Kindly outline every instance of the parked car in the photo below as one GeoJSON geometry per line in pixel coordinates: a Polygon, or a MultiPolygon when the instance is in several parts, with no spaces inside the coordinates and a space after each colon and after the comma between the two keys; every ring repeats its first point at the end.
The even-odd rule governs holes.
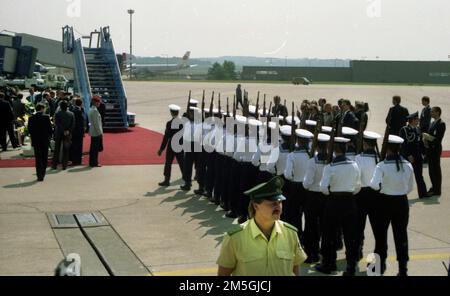
{"type": "Polygon", "coordinates": [[[311,80],[307,79],[309,78],[303,77],[295,77],[292,79],[292,83],[295,85],[300,85],[298,84],[307,85],[311,84],[311,80]]]}

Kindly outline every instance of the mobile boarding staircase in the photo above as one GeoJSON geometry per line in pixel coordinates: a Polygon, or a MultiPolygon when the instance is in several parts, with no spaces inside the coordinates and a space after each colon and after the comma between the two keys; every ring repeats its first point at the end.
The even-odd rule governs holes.
{"type": "Polygon", "coordinates": [[[100,28],[100,31],[91,32],[89,36],[84,36],[75,40],[73,31],[73,27],[65,26],[63,29],[63,52],[70,53],[73,55],[74,63],[74,92],[78,93],[83,99],[83,104],[86,115],[88,113],[92,95],[100,95],[106,106],[105,116],[103,128],[110,131],[128,130],[127,101],[126,95],[121,76],[119,65],[116,56],[112,41],[110,37],[109,27],[100,28]],[[89,42],[88,48],[83,46],[82,39],[87,39],[89,42]]]}

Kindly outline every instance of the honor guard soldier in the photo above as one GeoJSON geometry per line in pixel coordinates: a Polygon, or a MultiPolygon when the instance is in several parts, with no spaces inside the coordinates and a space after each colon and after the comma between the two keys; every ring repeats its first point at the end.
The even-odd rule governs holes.
{"type": "Polygon", "coordinates": [[[289,188],[289,193],[288,204],[286,207],[286,221],[292,224],[300,230],[298,234],[301,242],[303,242],[302,218],[307,192],[304,187],[303,184],[304,177],[306,172],[307,164],[310,158],[309,153],[309,142],[314,136],[312,133],[304,129],[296,129],[295,131],[297,138],[297,145],[294,151],[288,154],[286,167],[284,172],[284,176],[288,181],[290,185],[289,188]]]}
{"type": "Polygon", "coordinates": [[[347,143],[346,153],[346,157],[351,160],[354,161],[356,156],[356,146],[355,148],[356,140],[356,136],[358,133],[358,131],[352,128],[348,127],[342,127],[342,136],[351,140],[347,143]]]}
{"type": "Polygon", "coordinates": [[[371,180],[370,185],[376,191],[380,190],[380,195],[377,201],[375,213],[377,222],[375,238],[376,243],[374,252],[380,256],[381,275],[386,269],[388,227],[391,225],[393,230],[395,246],[399,268],[398,276],[407,276],[407,263],[409,259],[408,252],[408,240],[407,229],[409,217],[409,207],[407,194],[412,191],[414,174],[413,169],[410,163],[400,156],[400,149],[403,142],[403,138],[393,135],[389,135],[386,153],[386,159],[378,164],[371,180]]]}
{"type": "MultiPolygon", "coordinates": [[[[289,200],[289,190],[290,184],[286,184],[286,180],[284,177],[284,173],[286,166],[287,162],[287,158],[290,152],[290,143],[291,133],[296,131],[292,131],[292,127],[289,125],[280,125],[281,142],[279,146],[279,153],[278,158],[275,164],[276,175],[282,177],[284,182],[283,181],[284,187],[282,188],[284,196],[289,200]]],[[[286,216],[287,208],[284,213],[282,218],[286,220],[286,216]]],[[[284,204],[287,206],[288,201],[284,204]]]]}
{"type": "Polygon", "coordinates": [[[360,171],[356,163],[345,157],[346,144],[351,140],[341,137],[334,138],[334,150],[336,156],[331,163],[325,166],[322,179],[320,183],[320,188],[323,194],[330,195],[326,203],[324,215],[324,229],[322,250],[323,256],[321,264],[315,267],[317,271],[324,273],[329,274],[336,269],[336,259],[337,243],[336,236],[339,226],[342,226],[346,251],[347,268],[343,275],[350,276],[354,276],[357,259],[356,228],[356,216],[357,214],[356,203],[354,195],[360,191],[360,171]]]}
{"type": "Polygon", "coordinates": [[[422,144],[420,131],[418,130],[419,118],[418,111],[407,116],[408,121],[408,125],[404,126],[400,131],[400,136],[404,141],[402,145],[401,151],[401,155],[411,163],[414,170],[414,172],[419,198],[424,198],[428,197],[427,192],[426,185],[423,178],[423,171],[422,144]]]}
{"type": "Polygon", "coordinates": [[[303,186],[307,191],[307,198],[305,204],[305,223],[304,236],[303,234],[305,251],[308,256],[304,263],[314,263],[319,261],[320,240],[322,236],[323,220],[323,216],[326,200],[326,196],[320,191],[320,182],[322,178],[324,168],[327,163],[327,146],[330,136],[325,134],[319,133],[317,139],[318,140],[317,149],[318,153],[308,160],[306,166],[306,170],[303,182],[303,186]]]}
{"type": "Polygon", "coordinates": [[[224,236],[218,261],[218,276],[286,276],[299,275],[299,266],[305,259],[305,255],[299,243],[297,235],[297,229],[293,226],[280,220],[282,209],[282,201],[286,199],[282,194],[283,181],[282,177],[274,177],[266,183],[262,183],[244,193],[250,197],[249,211],[250,219],[246,222],[224,236]]]}
{"type": "Polygon", "coordinates": [[[374,190],[370,187],[370,182],[376,167],[380,159],[380,155],[378,154],[377,141],[382,136],[377,133],[370,131],[363,131],[363,152],[359,154],[354,158],[361,172],[361,191],[356,196],[356,202],[358,211],[357,234],[358,251],[359,251],[358,257],[360,260],[363,256],[364,233],[366,222],[366,218],[369,217],[369,221],[373,232],[375,235],[375,229],[376,225],[374,204],[375,206],[378,196],[378,192],[374,190]]]}
{"type": "Polygon", "coordinates": [[[173,136],[183,128],[181,127],[172,127],[172,123],[174,119],[178,118],[180,107],[174,104],[170,104],[169,108],[172,119],[167,122],[164,134],[164,136],[158,153],[159,157],[167,147],[165,158],[164,175],[164,181],[160,182],[159,186],[170,186],[171,169],[172,163],[175,157],[179,165],[180,170],[183,176],[183,161],[184,157],[183,152],[174,152],[171,141],[173,136]]]}
{"type": "Polygon", "coordinates": [[[275,164],[278,157],[279,150],[278,147],[278,137],[272,141],[271,137],[272,131],[278,133],[277,124],[274,122],[269,122],[267,125],[266,121],[263,125],[263,129],[265,129],[267,133],[266,135],[260,135],[260,139],[258,144],[258,148],[257,152],[253,155],[252,162],[254,166],[259,168],[257,180],[258,180],[258,183],[263,183],[269,181],[275,174],[275,164]]]}

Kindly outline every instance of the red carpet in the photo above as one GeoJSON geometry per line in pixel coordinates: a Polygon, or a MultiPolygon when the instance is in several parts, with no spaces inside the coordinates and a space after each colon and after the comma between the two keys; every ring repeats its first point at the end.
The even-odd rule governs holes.
{"type": "MultiPolygon", "coordinates": [[[[164,164],[164,154],[158,157],[157,152],[161,143],[163,135],[153,131],[139,127],[132,127],[128,132],[112,133],[105,133],[103,137],[104,152],[99,153],[99,163],[103,165],[133,165],[160,164],[164,164]]],[[[0,168],[17,167],[34,167],[34,158],[22,158],[20,159],[10,159],[0,160],[0,168]]],[[[90,136],[87,134],[84,139],[83,148],[83,152],[88,152],[90,144],[90,136]]],[[[89,160],[89,155],[83,155],[83,164],[88,166],[89,160]]]]}

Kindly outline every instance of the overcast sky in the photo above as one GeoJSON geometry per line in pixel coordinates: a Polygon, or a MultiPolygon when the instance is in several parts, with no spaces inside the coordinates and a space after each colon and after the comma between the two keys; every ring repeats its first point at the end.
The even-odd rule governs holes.
{"type": "Polygon", "coordinates": [[[181,56],[187,50],[191,51],[191,57],[210,57],[231,55],[290,58],[334,58],[403,60],[449,60],[450,50],[450,1],[446,0],[279,0],[130,0],[0,0],[0,29],[32,34],[57,40],[61,39],[61,27],[67,24],[74,26],[77,32],[85,34],[101,26],[109,25],[117,52],[129,51],[129,16],[126,9],[132,8],[136,11],[133,17],[133,54],[141,56],[159,56],[165,54],[172,56],[181,56]]]}

